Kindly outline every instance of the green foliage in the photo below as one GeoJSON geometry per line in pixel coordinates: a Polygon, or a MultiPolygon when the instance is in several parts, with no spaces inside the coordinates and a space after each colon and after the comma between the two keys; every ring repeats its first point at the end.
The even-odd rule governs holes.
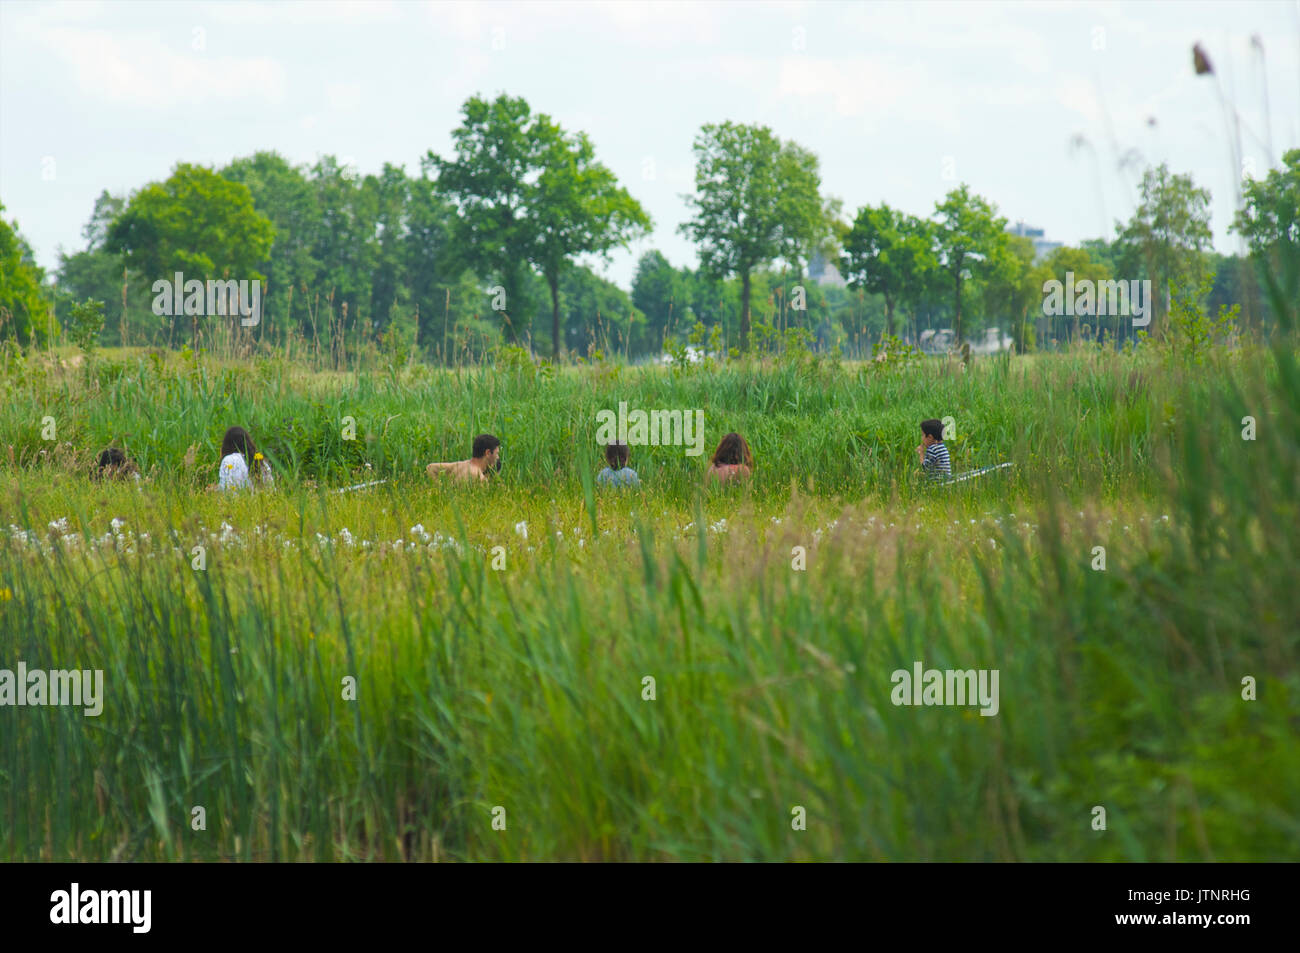
{"type": "Polygon", "coordinates": [[[689,330],[684,339],[680,341],[674,337],[665,338],[664,349],[670,361],[671,371],[674,377],[712,372],[717,368],[722,350],[722,334],[720,326],[708,328],[698,320],[689,330]]]}
{"type": "Polygon", "coordinates": [[[601,277],[585,266],[564,268],[559,286],[560,327],[567,336],[566,349],[585,355],[598,348],[611,354],[630,355],[632,341],[643,339],[644,315],[635,308],[629,295],[612,282],[601,277]]]}
{"type": "Polygon", "coordinates": [[[1276,283],[1278,294],[1269,296],[1273,311],[1283,325],[1293,327],[1300,314],[1300,149],[1291,149],[1283,155],[1283,169],[1270,169],[1263,180],[1246,179],[1243,190],[1243,207],[1238,212],[1231,228],[1246,237],[1253,260],[1263,278],[1261,284],[1276,283]]]}
{"type": "Polygon", "coordinates": [[[464,264],[481,274],[494,276],[506,292],[506,310],[502,313],[503,329],[513,343],[522,340],[531,322],[532,302],[527,292],[528,265],[536,258],[539,235],[530,217],[535,201],[534,184],[529,180],[539,169],[549,130],[549,120],[543,115],[533,115],[525,99],[501,95],[491,102],[474,95],[462,105],[463,122],[452,134],[455,158],[442,158],[430,151],[424,161],[425,171],[434,175],[439,193],[457,204],[453,239],[464,264]]]}
{"type": "MultiPolygon", "coordinates": [[[[42,289],[43,273],[35,263],[30,248],[18,232],[16,223],[11,224],[0,217],[0,340],[12,337],[22,346],[47,344],[58,327],[42,289]]],[[[0,203],[0,213],[5,207],[0,203]]]]}
{"type": "Polygon", "coordinates": [[[611,170],[594,160],[594,148],[585,133],[569,135],[547,117],[539,117],[539,134],[542,139],[535,186],[529,200],[529,222],[535,233],[533,261],[549,285],[553,308],[552,353],[557,360],[562,349],[559,291],[561,278],[577,255],[607,256],[610,251],[650,232],[652,221],[643,208],[617,181],[611,170]]]}
{"type": "MultiPolygon", "coordinates": [[[[1076,314],[1072,318],[1044,315],[1041,310],[1046,282],[1054,280],[1066,286],[1068,274],[1073,273],[1075,283],[1085,280],[1097,283],[1111,279],[1112,273],[1104,261],[1094,261],[1090,252],[1083,248],[1064,246],[1054,249],[1037,265],[1029,269],[1022,284],[1026,309],[1021,328],[1025,338],[1029,339],[1028,314],[1032,309],[1043,326],[1045,342],[1063,339],[1078,341],[1080,337],[1083,321],[1095,322],[1094,336],[1104,328],[1120,339],[1127,337],[1127,330],[1131,325],[1131,318],[1123,315],[1090,317],[1076,314]]],[[[1026,350],[1020,346],[1020,335],[1017,334],[1017,345],[1022,354],[1026,350]]]]}
{"type": "Polygon", "coordinates": [[[734,274],[741,282],[739,345],[743,352],[750,346],[750,275],[779,257],[799,270],[813,249],[824,243],[832,225],[820,193],[820,176],[816,156],[792,142],[783,142],[765,126],[728,122],[703,126],[693,145],[696,158],[695,194],[686,198],[695,215],[679,229],[697,243],[702,272],[718,280],[734,274]]]}
{"type": "Polygon", "coordinates": [[[1217,316],[1209,315],[1202,303],[1208,295],[1213,279],[1212,275],[1202,275],[1199,285],[1193,286],[1175,282],[1171,288],[1172,298],[1169,312],[1167,333],[1156,342],[1157,348],[1173,359],[1182,360],[1194,365],[1204,364],[1216,346],[1223,344],[1235,333],[1240,310],[1238,304],[1231,307],[1220,306],[1217,316]]]}
{"type": "Polygon", "coordinates": [[[88,299],[72,306],[69,322],[65,329],[74,342],[84,351],[88,353],[95,349],[104,324],[104,302],[96,300],[88,299]]]}
{"type": "Polygon", "coordinates": [[[929,360],[881,374],[878,369],[730,361],[703,375],[630,368],[615,382],[584,366],[535,375],[526,351],[500,352],[496,371],[399,370],[397,377],[305,374],[288,363],[225,367],[203,356],[108,355],[92,382],[32,353],[6,368],[0,416],[0,467],[13,504],[0,540],[0,653],[35,669],[67,666],[104,671],[104,713],[36,706],[0,723],[0,855],[20,861],[272,860],[1286,861],[1300,808],[1300,754],[1293,714],[1300,702],[1300,546],[1295,537],[1300,407],[1293,348],[1210,352],[1206,369],[1092,349],[1011,362],[974,360],[965,374],[929,360]],[[758,465],[745,493],[700,493],[703,462],[674,447],[634,447],[641,493],[587,492],[601,455],[591,436],[594,413],[623,399],[638,407],[703,407],[709,445],[733,428],[750,440],[758,465]],[[924,667],[1000,670],[1000,713],[893,705],[891,671],[924,667]],[[956,467],[1016,459],[1015,477],[962,491],[912,486],[919,419],[953,414],[956,467]],[[271,492],[206,494],[222,428],[243,421],[283,474],[271,492]],[[501,435],[506,466],[490,487],[428,484],[424,463],[464,456],[469,433],[501,435]],[[153,477],[141,489],[85,481],[89,453],[119,436],[153,477]],[[79,461],[41,453],[40,410],[64,420],[59,436],[87,449],[79,461]],[[366,462],[389,483],[347,495],[312,492],[304,477],[360,483],[366,462]],[[791,837],[789,807],[797,802],[822,821],[791,837]],[[1089,805],[1108,805],[1109,836],[1089,830],[1089,805]],[[492,830],[488,810],[507,805],[510,835],[492,830]],[[208,832],[191,836],[192,805],[207,807],[208,832]],[[1260,420],[1257,441],[1238,438],[1243,414],[1260,420]],[[807,547],[808,572],[791,571],[792,547],[807,547]],[[1257,701],[1241,699],[1244,673],[1259,678],[1257,701]],[[1108,547],[1107,572],[1089,567],[1094,545],[1108,547]],[[356,701],[341,700],[341,674],[357,678],[356,701]],[[357,418],[357,441],[340,438],[343,415],[357,418]],[[645,674],[657,678],[657,700],[642,700],[645,674]],[[490,568],[495,546],[509,554],[505,571],[490,568]],[[206,547],[206,569],[192,569],[193,546],[206,547]]]}
{"type": "Polygon", "coordinates": [[[921,351],[913,346],[904,342],[896,336],[885,335],[873,345],[871,362],[867,365],[874,373],[904,372],[924,359],[921,351]]]}
{"type": "Polygon", "coordinates": [[[939,265],[933,248],[935,237],[927,222],[900,212],[883,203],[878,207],[863,207],[844,240],[844,253],[841,259],[841,272],[851,287],[882,295],[885,302],[887,334],[894,335],[894,309],[896,304],[905,300],[914,302],[934,278],[939,265]]]}
{"type": "Polygon", "coordinates": [[[105,238],[106,246],[121,254],[128,265],[151,283],[158,280],[171,281],[175,272],[183,272],[186,281],[232,278],[240,280],[265,278],[257,269],[267,259],[275,236],[275,227],[255,209],[249,188],[204,167],[179,163],[165,182],[148,185],[132,196],[125,209],[112,221],[105,238]]]}
{"type": "Polygon", "coordinates": [[[631,299],[633,304],[645,317],[645,323],[637,337],[638,350],[658,348],[674,325],[688,326],[688,314],[696,314],[692,307],[695,281],[690,269],[674,269],[660,251],[652,250],[643,254],[639,260],[633,281],[631,299]]]}
{"type": "Polygon", "coordinates": [[[1130,221],[1117,230],[1117,273],[1135,279],[1140,274],[1151,280],[1155,312],[1150,333],[1155,334],[1162,329],[1167,289],[1177,283],[1199,287],[1206,270],[1205,252],[1212,244],[1208,190],[1196,186],[1191,176],[1171,173],[1166,163],[1145,170],[1140,187],[1139,204],[1130,221]]]}
{"type": "Polygon", "coordinates": [[[1246,176],[1243,185],[1243,208],[1237,212],[1231,228],[1246,238],[1252,253],[1265,254],[1279,245],[1300,246],[1300,149],[1290,149],[1283,155],[1282,168],[1269,170],[1262,181],[1246,176]]]}
{"type": "Polygon", "coordinates": [[[954,331],[959,342],[963,340],[963,287],[970,278],[979,281],[995,278],[1000,270],[1008,267],[1006,248],[1010,238],[1005,231],[1006,219],[998,216],[996,206],[983,198],[970,192],[964,183],[935,205],[939,220],[935,234],[940,263],[952,290],[954,307],[954,331]]]}
{"type": "Polygon", "coordinates": [[[256,210],[272,223],[275,237],[268,253],[256,266],[266,277],[267,295],[262,305],[267,325],[282,328],[308,326],[308,301],[302,289],[323,286],[322,264],[316,255],[330,253],[324,244],[318,245],[327,214],[332,228],[340,229],[350,218],[318,203],[319,191],[304,169],[293,166],[277,152],[260,151],[249,157],[237,158],[220,172],[223,177],[247,187],[256,210]]]}

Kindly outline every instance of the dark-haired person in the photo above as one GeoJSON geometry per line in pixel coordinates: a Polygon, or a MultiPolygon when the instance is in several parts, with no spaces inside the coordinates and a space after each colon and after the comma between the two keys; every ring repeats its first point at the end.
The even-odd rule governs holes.
{"type": "Polygon", "coordinates": [[[474,438],[472,446],[472,455],[471,459],[452,462],[435,462],[428,465],[425,471],[431,479],[448,474],[454,479],[486,482],[490,471],[499,470],[500,441],[492,434],[481,434],[474,438]]]}
{"type": "Polygon", "coordinates": [[[614,442],[606,445],[605,456],[608,466],[599,472],[596,478],[598,484],[620,487],[640,488],[639,478],[635,470],[628,466],[629,458],[629,448],[627,444],[614,442]]]}
{"type": "Polygon", "coordinates": [[[127,477],[134,477],[137,482],[140,478],[140,473],[138,468],[122,449],[114,447],[110,447],[101,452],[98,458],[97,468],[92,475],[94,479],[99,480],[125,479],[127,477]]]}
{"type": "Polygon", "coordinates": [[[243,427],[231,426],[223,437],[218,474],[218,489],[225,490],[248,487],[252,485],[269,485],[274,482],[271,468],[257,448],[248,432],[243,427]]]}
{"type": "Polygon", "coordinates": [[[725,435],[721,440],[711,460],[711,465],[706,473],[705,482],[715,481],[719,483],[726,483],[730,481],[747,479],[752,473],[754,464],[750,449],[743,437],[733,432],[725,435]]]}
{"type": "Polygon", "coordinates": [[[934,481],[952,475],[949,453],[943,441],[943,423],[938,419],[928,419],[921,422],[922,443],[916,448],[923,471],[934,481]]]}

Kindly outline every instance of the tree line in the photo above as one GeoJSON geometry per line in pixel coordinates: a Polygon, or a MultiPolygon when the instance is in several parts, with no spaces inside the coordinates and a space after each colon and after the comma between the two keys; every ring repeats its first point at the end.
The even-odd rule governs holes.
{"type": "Polygon", "coordinates": [[[1118,318],[1055,320],[1042,315],[1044,281],[1074,278],[1151,280],[1156,314],[1149,332],[1160,333],[1176,288],[1206,308],[1239,306],[1249,326],[1263,323],[1265,295],[1295,303],[1294,288],[1265,288],[1300,246],[1300,150],[1292,150],[1262,179],[1246,178],[1234,228],[1249,245],[1245,258],[1212,252],[1208,191],[1162,164],[1144,172],[1135,213],[1110,236],[1036,256],[1031,240],[1010,233],[996,205],[961,183],[937,203],[930,218],[911,215],[885,204],[863,207],[845,221],[840,200],[823,194],[817,155],[761,126],[725,122],[703,126],[694,140],[695,192],[685,197],[692,216],[678,228],[698,247],[699,267],[673,268],[658,250],[641,256],[630,293],[603,279],[586,264],[649,234],[654,224],[642,206],[600,161],[586,133],[569,131],[519,97],[467,99],[448,155],[425,154],[417,175],[391,164],[363,177],[331,155],[297,167],[275,152],[259,152],[218,169],[184,163],[129,196],[101,193],[83,231],[84,249],[61,254],[55,275],[45,276],[15,226],[0,221],[0,332],[24,346],[71,340],[92,344],[198,346],[211,340],[213,323],[195,316],[155,315],[152,284],[157,280],[246,278],[264,280],[263,322],[252,328],[227,327],[249,347],[306,347],[337,362],[363,344],[439,362],[481,357],[504,342],[545,354],[658,356],[670,338],[706,332],[728,349],[749,350],[754,326],[806,329],[817,345],[857,352],[884,334],[914,340],[927,328],[952,327],[959,341],[988,326],[1010,331],[1020,351],[1089,336],[1121,343],[1132,331],[1118,318]],[[848,286],[818,283],[808,274],[813,261],[835,264],[848,286]]]}

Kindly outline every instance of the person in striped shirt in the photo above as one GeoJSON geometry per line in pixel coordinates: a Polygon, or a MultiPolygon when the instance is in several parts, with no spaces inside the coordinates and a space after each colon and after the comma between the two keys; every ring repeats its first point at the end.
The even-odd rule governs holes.
{"type": "Polygon", "coordinates": [[[921,422],[921,427],[923,434],[922,443],[916,447],[923,471],[933,480],[952,475],[951,465],[948,451],[943,441],[943,422],[937,419],[928,419],[921,422]]]}

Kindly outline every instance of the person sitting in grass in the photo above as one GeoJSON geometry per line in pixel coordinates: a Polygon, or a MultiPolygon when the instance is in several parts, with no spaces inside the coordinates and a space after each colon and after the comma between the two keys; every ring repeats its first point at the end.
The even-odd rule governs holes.
{"type": "Polygon", "coordinates": [[[499,471],[500,440],[491,434],[480,434],[473,439],[471,459],[452,462],[435,462],[428,465],[425,471],[431,479],[444,475],[449,475],[454,479],[460,481],[474,481],[487,482],[489,473],[499,471]]]}
{"type": "Polygon", "coordinates": [[[637,472],[628,466],[630,448],[625,444],[616,442],[606,445],[605,454],[608,466],[599,472],[596,479],[597,483],[619,487],[627,487],[640,488],[637,472]]]}
{"type": "Polygon", "coordinates": [[[713,456],[705,478],[706,484],[712,481],[725,484],[730,481],[747,479],[752,473],[754,462],[749,448],[743,437],[733,432],[725,435],[721,440],[713,456]]]}
{"type": "Polygon", "coordinates": [[[101,452],[98,459],[98,465],[92,475],[95,480],[113,480],[133,477],[138,482],[140,478],[140,472],[137,466],[126,454],[121,448],[111,447],[101,452]]]}
{"type": "Polygon", "coordinates": [[[952,472],[949,454],[943,440],[943,423],[937,419],[928,419],[921,422],[922,443],[916,448],[922,469],[931,479],[936,480],[951,476],[952,472]]]}
{"type": "Polygon", "coordinates": [[[217,488],[221,490],[244,488],[254,485],[271,485],[274,479],[269,464],[257,449],[249,433],[241,426],[231,426],[223,437],[219,467],[217,488]]]}

